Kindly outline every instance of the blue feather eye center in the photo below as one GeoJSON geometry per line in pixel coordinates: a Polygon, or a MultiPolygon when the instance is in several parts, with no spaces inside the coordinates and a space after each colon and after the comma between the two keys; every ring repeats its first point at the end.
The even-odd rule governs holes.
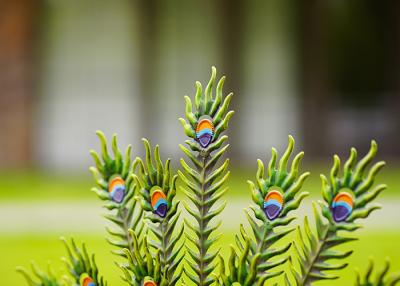
{"type": "Polygon", "coordinates": [[[269,220],[273,220],[277,218],[281,212],[283,208],[284,201],[282,193],[279,190],[275,189],[271,189],[266,195],[264,199],[263,205],[263,209],[265,214],[269,220]]]}
{"type": "Polygon", "coordinates": [[[118,203],[121,203],[123,200],[125,196],[126,187],[125,186],[125,181],[119,176],[115,176],[110,180],[108,188],[109,193],[112,200],[118,203]]]}
{"type": "Polygon", "coordinates": [[[206,148],[212,141],[214,134],[214,126],[211,117],[207,116],[202,116],[199,120],[197,124],[196,131],[196,139],[203,148],[206,148]]]}
{"type": "Polygon", "coordinates": [[[354,199],[352,195],[347,191],[342,191],[337,194],[333,200],[331,208],[332,212],[333,218],[336,222],[340,222],[344,221],[349,217],[353,210],[354,204],[354,199]]]}

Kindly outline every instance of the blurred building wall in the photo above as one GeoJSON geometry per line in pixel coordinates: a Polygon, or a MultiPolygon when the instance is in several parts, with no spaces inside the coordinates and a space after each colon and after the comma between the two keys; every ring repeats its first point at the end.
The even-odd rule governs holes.
{"type": "Polygon", "coordinates": [[[385,1],[362,0],[348,1],[333,1],[313,0],[304,5],[298,5],[299,23],[298,35],[299,41],[299,74],[301,111],[301,131],[306,154],[314,158],[323,157],[335,153],[346,155],[350,146],[355,146],[362,152],[367,152],[371,138],[379,142],[381,156],[392,159],[399,158],[400,152],[397,143],[400,139],[400,108],[399,71],[398,64],[400,56],[399,42],[400,30],[399,19],[400,1],[385,1]]]}
{"type": "MultiPolygon", "coordinates": [[[[99,145],[93,131],[100,129],[110,135],[115,131],[121,136],[122,145],[132,142],[136,150],[143,149],[139,138],[148,137],[152,142],[161,144],[163,153],[175,158],[181,156],[178,144],[184,142],[185,138],[177,118],[184,116],[184,94],[194,96],[196,80],[200,80],[205,86],[209,80],[211,66],[216,65],[220,76],[227,75],[226,94],[235,86],[223,60],[224,48],[231,48],[220,41],[226,30],[219,28],[217,6],[213,1],[174,1],[166,3],[158,1],[139,2],[119,1],[87,1],[45,1],[46,17],[44,21],[41,55],[42,61],[41,86],[36,107],[36,158],[40,165],[47,167],[64,168],[84,167],[91,163],[88,150],[99,145]]],[[[233,140],[231,144],[235,156],[243,158],[254,158],[266,153],[270,145],[286,145],[287,133],[296,133],[296,99],[294,87],[293,63],[290,39],[290,18],[281,17],[287,7],[283,2],[265,3],[261,10],[254,2],[243,11],[246,22],[243,27],[244,34],[242,40],[248,43],[244,51],[238,50],[233,53],[238,58],[243,57],[242,86],[239,93],[235,93],[233,103],[236,113],[231,125],[233,140]],[[267,29],[259,29],[260,25],[267,29]]],[[[230,24],[227,18],[226,29],[230,24]]]]}
{"type": "Polygon", "coordinates": [[[138,137],[139,123],[138,110],[140,109],[138,98],[134,95],[138,93],[137,73],[134,67],[138,57],[135,40],[132,36],[134,30],[132,9],[129,1],[98,1],[88,0],[82,1],[74,0],[72,1],[47,1],[43,2],[44,16],[42,23],[42,33],[40,54],[41,64],[40,68],[41,78],[36,104],[35,138],[34,143],[36,160],[40,166],[60,168],[81,168],[90,164],[89,149],[98,147],[98,141],[95,135],[96,130],[101,129],[109,136],[118,132],[122,147],[138,137]]]}
{"type": "Polygon", "coordinates": [[[295,12],[288,1],[249,1],[247,6],[246,25],[244,40],[246,44],[244,51],[244,85],[242,89],[242,94],[239,94],[238,121],[240,136],[238,141],[241,157],[246,161],[254,162],[255,158],[264,157],[270,153],[270,148],[274,146],[281,150],[287,145],[287,134],[291,134],[300,140],[298,132],[300,127],[298,123],[299,119],[298,96],[296,73],[296,61],[295,57],[296,43],[294,36],[295,30],[295,12]]]}
{"type": "Polygon", "coordinates": [[[0,77],[0,133],[9,135],[0,137],[0,166],[28,166],[32,163],[42,167],[64,169],[85,168],[92,163],[87,150],[100,147],[94,131],[101,128],[108,136],[118,132],[122,147],[132,142],[136,155],[143,151],[140,139],[146,137],[162,146],[162,155],[178,158],[182,155],[177,145],[186,139],[177,118],[184,116],[183,94],[194,96],[196,79],[207,85],[212,64],[216,66],[220,76],[226,75],[225,93],[234,92],[232,107],[236,112],[230,124],[231,152],[233,158],[247,164],[266,154],[272,146],[283,149],[289,133],[297,137],[298,148],[304,148],[309,158],[326,158],[334,152],[343,153],[352,145],[366,149],[371,138],[379,139],[385,156],[400,156],[397,142],[400,137],[399,60],[400,41],[399,6],[396,1],[388,1],[381,5],[371,0],[341,1],[313,0],[304,5],[290,1],[262,1],[222,0],[218,1],[98,0],[42,0],[29,7],[30,0],[18,0],[16,5],[3,6],[0,29],[0,41],[10,45],[0,45],[1,70],[0,77]]]}

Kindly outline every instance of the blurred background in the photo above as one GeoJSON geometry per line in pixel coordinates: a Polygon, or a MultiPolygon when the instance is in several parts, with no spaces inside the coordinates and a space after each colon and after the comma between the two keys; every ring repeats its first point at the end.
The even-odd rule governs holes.
{"type": "MultiPolygon", "coordinates": [[[[91,243],[112,283],[117,277],[103,235],[102,209],[90,191],[92,183],[88,168],[92,164],[88,149],[100,149],[94,131],[100,129],[108,136],[118,132],[121,148],[132,143],[135,156],[143,154],[141,138],[146,137],[161,145],[161,155],[177,162],[182,155],[178,146],[185,138],[177,118],[184,116],[184,94],[194,96],[196,79],[206,85],[213,65],[217,67],[219,76],[226,75],[225,93],[234,92],[232,107],[236,112],[230,124],[230,155],[233,174],[227,199],[246,206],[250,200],[245,180],[254,177],[256,157],[267,161],[272,145],[282,152],[287,144],[287,135],[292,133],[297,143],[297,150],[305,149],[305,168],[314,172],[305,188],[316,198],[319,190],[319,172],[327,173],[334,152],[344,158],[352,145],[365,154],[372,138],[379,143],[379,159],[385,159],[388,164],[379,179],[390,186],[382,199],[384,209],[371,220],[369,230],[361,233],[363,242],[353,244],[359,250],[349,261],[354,263],[346,271],[345,282],[352,278],[354,266],[365,268],[365,255],[374,254],[381,263],[388,254],[400,271],[400,252],[394,243],[400,239],[399,209],[400,205],[399,149],[400,133],[400,2],[393,0],[382,1],[364,0],[259,1],[219,0],[190,1],[176,0],[165,1],[147,0],[1,0],[0,5],[0,180],[0,248],[3,258],[0,263],[0,274],[9,285],[24,285],[22,279],[13,271],[16,265],[25,265],[33,257],[43,266],[48,259],[55,260],[56,269],[62,248],[56,237],[70,234],[91,243]],[[386,241],[383,246],[375,241],[386,241]]],[[[224,229],[227,241],[232,241],[238,226],[227,223],[224,229]]],[[[305,214],[311,204],[305,203],[305,214]]]]}

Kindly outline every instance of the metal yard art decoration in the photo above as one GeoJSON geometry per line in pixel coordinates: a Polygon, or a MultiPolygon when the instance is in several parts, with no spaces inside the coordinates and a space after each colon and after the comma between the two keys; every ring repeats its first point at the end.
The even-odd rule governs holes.
{"type": "MultiPolygon", "coordinates": [[[[182,168],[175,173],[171,170],[171,160],[162,161],[158,144],[153,150],[148,140],[143,139],[146,157],[131,159],[131,145],[127,147],[124,154],[119,150],[115,134],[111,140],[111,155],[106,138],[102,132],[97,132],[101,145],[101,152],[90,151],[96,166],[90,168],[95,179],[93,191],[102,200],[107,211],[105,216],[115,227],[107,227],[107,238],[116,257],[116,264],[122,275],[122,284],[138,286],[197,285],[203,286],[214,285],[258,285],[313,285],[316,281],[336,279],[347,263],[342,261],[353,253],[350,247],[336,247],[357,239],[353,233],[362,226],[355,222],[366,218],[380,206],[372,203],[387,186],[374,184],[376,175],[385,163],[379,162],[372,164],[377,151],[377,145],[374,140],[367,155],[358,160],[354,147],[342,168],[340,158],[335,155],[332,168],[328,176],[321,175],[323,200],[313,204],[315,232],[306,216],[301,227],[293,225],[296,218],[292,213],[300,206],[308,193],[301,190],[310,173],[299,171],[304,152],[293,155],[295,140],[289,135],[288,147],[280,157],[274,147],[267,165],[259,159],[255,181],[248,181],[252,203],[246,212],[248,227],[241,225],[228,257],[223,257],[216,247],[221,223],[217,218],[226,205],[220,201],[227,190],[225,184],[229,176],[229,159],[222,159],[228,147],[228,136],[224,135],[233,112],[228,109],[233,93],[223,96],[224,77],[216,81],[216,69],[212,67],[212,75],[204,91],[202,85],[197,81],[194,101],[186,95],[185,118],[179,118],[185,133],[189,138],[181,148],[186,158],[180,160],[182,168]],[[180,202],[176,197],[179,179],[178,191],[183,192],[188,199],[182,203],[188,214],[183,218],[180,202]]],[[[61,278],[55,276],[51,270],[47,273],[42,271],[32,264],[33,275],[23,268],[18,268],[31,286],[49,286],[66,285],[99,286],[108,285],[99,273],[94,256],[89,254],[84,244],[79,248],[73,239],[69,244],[63,239],[67,252],[66,262],[68,273],[61,278]]],[[[371,282],[372,261],[366,274],[357,274],[354,285],[396,285],[400,280],[400,274],[388,276],[389,261],[381,273],[376,274],[375,282],[371,282]]]]}

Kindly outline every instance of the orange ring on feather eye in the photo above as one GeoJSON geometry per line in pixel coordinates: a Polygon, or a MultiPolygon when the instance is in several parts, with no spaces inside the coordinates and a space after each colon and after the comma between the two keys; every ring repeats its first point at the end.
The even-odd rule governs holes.
{"type": "Polygon", "coordinates": [[[274,199],[281,203],[282,205],[283,203],[283,198],[282,194],[278,191],[277,190],[273,190],[269,192],[268,192],[265,198],[265,200],[270,199],[274,199]]]}
{"type": "Polygon", "coordinates": [[[111,192],[117,184],[118,185],[124,185],[125,183],[125,181],[119,176],[112,178],[109,184],[109,192],[111,192]]]}
{"type": "Polygon", "coordinates": [[[354,204],[354,200],[353,198],[349,193],[345,192],[339,192],[336,196],[333,201],[335,202],[342,201],[347,202],[345,203],[349,204],[352,208],[354,204]]]}

